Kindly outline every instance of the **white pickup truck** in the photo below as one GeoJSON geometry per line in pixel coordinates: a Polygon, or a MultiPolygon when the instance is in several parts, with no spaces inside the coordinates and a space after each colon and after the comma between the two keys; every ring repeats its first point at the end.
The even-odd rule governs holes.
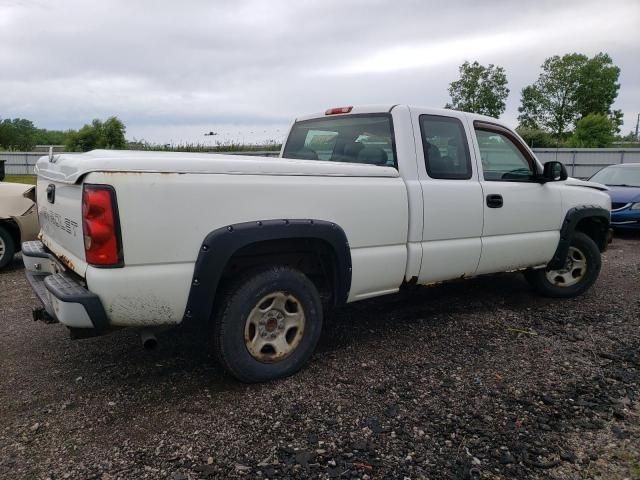
{"type": "Polygon", "coordinates": [[[324,307],[390,294],[409,284],[423,285],[497,272],[522,270],[533,287],[545,296],[570,297],[583,293],[597,280],[609,232],[610,200],[601,185],[567,178],[565,167],[556,161],[541,165],[519,136],[496,119],[461,112],[396,105],[338,108],[295,120],[279,158],[181,153],[109,151],[53,155],[39,159],[36,167],[40,241],[24,243],[22,251],[28,277],[45,308],[36,314],[64,323],[76,337],[100,334],[119,327],[155,328],[181,324],[209,326],[213,348],[223,367],[244,382],[259,382],[293,374],[312,356],[322,328],[324,307]]]}

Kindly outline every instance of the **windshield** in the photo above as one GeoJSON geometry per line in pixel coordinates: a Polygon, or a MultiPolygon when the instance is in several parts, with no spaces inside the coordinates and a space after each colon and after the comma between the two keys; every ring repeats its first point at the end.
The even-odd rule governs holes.
{"type": "Polygon", "coordinates": [[[591,177],[589,180],[611,186],[623,186],[640,187],[640,165],[636,166],[615,166],[604,168],[591,177]]]}
{"type": "Polygon", "coordinates": [[[396,166],[393,132],[390,114],[365,114],[323,118],[297,122],[293,126],[288,138],[283,154],[284,158],[358,163],[385,166],[396,166]]]}

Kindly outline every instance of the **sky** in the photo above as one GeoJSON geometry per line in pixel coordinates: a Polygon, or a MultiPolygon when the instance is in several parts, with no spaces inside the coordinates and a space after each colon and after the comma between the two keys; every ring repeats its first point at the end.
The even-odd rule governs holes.
{"type": "Polygon", "coordinates": [[[160,143],[198,143],[282,141],[293,118],[335,106],[389,103],[441,107],[450,100],[447,85],[458,77],[458,66],[466,60],[505,67],[511,92],[502,119],[516,127],[521,88],[536,81],[545,57],[574,52],[590,55],[606,51],[621,69],[619,95],[613,107],[624,111],[623,134],[634,128],[640,104],[640,0],[460,0],[456,1],[402,0],[236,0],[232,1],[0,0],[0,118],[28,117],[39,127],[53,129],[78,128],[92,119],[116,115],[127,125],[127,138],[160,143]],[[217,136],[204,136],[212,130],[217,136]]]}

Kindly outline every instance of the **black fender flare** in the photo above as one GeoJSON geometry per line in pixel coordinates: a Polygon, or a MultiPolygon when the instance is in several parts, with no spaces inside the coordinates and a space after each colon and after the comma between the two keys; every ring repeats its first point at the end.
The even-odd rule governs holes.
{"type": "MultiPolygon", "coordinates": [[[[610,211],[605,208],[589,205],[571,208],[566,215],[560,231],[560,238],[557,249],[547,267],[552,269],[561,268],[564,264],[566,257],[578,223],[583,219],[593,217],[598,219],[602,222],[605,229],[609,229],[610,219],[610,211]]],[[[602,252],[606,246],[606,238],[603,245],[597,245],[602,252]]]]}
{"type": "Polygon", "coordinates": [[[239,249],[258,242],[283,239],[313,239],[325,241],[332,249],[336,260],[335,297],[336,303],[346,303],[351,286],[352,268],[350,247],[344,230],[337,224],[321,220],[305,219],[284,219],[282,220],[261,220],[230,225],[214,230],[207,235],[202,243],[195,265],[187,304],[184,316],[185,321],[207,322],[211,315],[215,297],[222,274],[230,259],[239,249]]]}

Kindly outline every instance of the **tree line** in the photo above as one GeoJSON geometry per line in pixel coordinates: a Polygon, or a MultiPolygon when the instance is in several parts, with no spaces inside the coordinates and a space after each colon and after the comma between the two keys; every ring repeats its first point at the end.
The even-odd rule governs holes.
{"type": "MultiPolygon", "coordinates": [[[[517,131],[531,147],[608,147],[615,140],[638,141],[633,132],[622,138],[619,134],[623,116],[622,111],[613,109],[613,104],[618,94],[620,69],[606,53],[599,53],[591,57],[577,53],[553,56],[546,59],[541,66],[541,71],[536,81],[522,89],[517,131]]],[[[475,61],[471,63],[466,61],[459,68],[459,79],[449,83],[450,102],[444,107],[498,117],[504,112],[509,92],[505,68],[491,64],[484,66],[475,61]]]]}
{"type": "Polygon", "coordinates": [[[59,131],[36,128],[32,121],[20,118],[0,120],[0,150],[29,151],[37,145],[64,145],[66,151],[79,152],[102,148],[111,149],[121,149],[126,148],[127,142],[125,138],[126,128],[123,122],[116,117],[110,117],[106,120],[94,119],[90,124],[86,124],[78,130],[59,131]]]}

